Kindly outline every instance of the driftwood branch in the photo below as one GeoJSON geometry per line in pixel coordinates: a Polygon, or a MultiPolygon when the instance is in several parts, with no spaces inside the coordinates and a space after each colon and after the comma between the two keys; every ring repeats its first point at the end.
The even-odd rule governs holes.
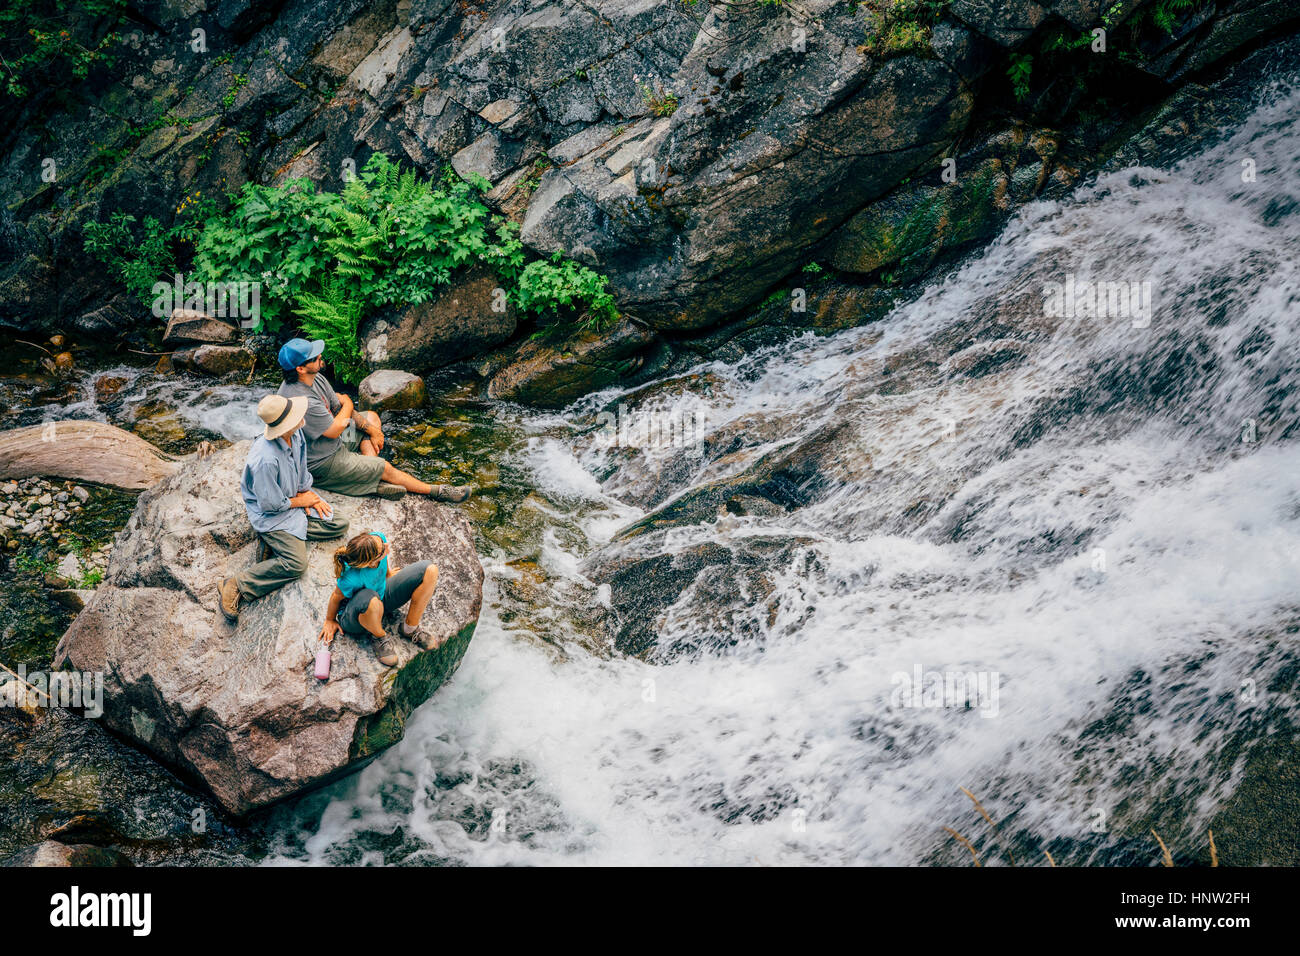
{"type": "Polygon", "coordinates": [[[177,461],[148,442],[129,432],[108,424],[88,421],[59,421],[0,432],[0,479],[16,479],[34,476],[55,477],[111,486],[132,491],[148,488],[178,468],[177,461]]]}

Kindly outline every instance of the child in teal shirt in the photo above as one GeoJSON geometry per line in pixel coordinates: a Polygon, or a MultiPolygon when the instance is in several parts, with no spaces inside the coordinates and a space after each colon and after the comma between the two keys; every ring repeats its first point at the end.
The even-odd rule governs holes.
{"type": "Polygon", "coordinates": [[[354,636],[371,636],[379,661],[387,667],[398,663],[398,645],[385,632],[382,619],[386,613],[393,613],[409,602],[410,606],[405,620],[400,627],[401,636],[426,648],[433,646],[419,633],[420,620],[436,589],[439,569],[432,561],[422,561],[398,570],[391,570],[388,564],[389,544],[383,532],[366,532],[354,537],[334,552],[335,589],[331,595],[321,636],[328,644],[341,629],[354,636]]]}

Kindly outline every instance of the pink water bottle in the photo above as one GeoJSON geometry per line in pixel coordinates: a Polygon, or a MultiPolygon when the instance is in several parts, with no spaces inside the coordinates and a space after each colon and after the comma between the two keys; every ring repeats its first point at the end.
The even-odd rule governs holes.
{"type": "Polygon", "coordinates": [[[322,648],[317,654],[315,658],[315,677],[323,681],[328,680],[330,674],[331,662],[331,654],[328,648],[322,648]]]}

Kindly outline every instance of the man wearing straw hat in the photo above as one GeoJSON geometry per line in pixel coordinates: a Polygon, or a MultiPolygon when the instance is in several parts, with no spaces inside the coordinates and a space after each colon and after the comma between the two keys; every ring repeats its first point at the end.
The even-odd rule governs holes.
{"type": "Polygon", "coordinates": [[[348,520],[334,517],[332,507],[312,490],[313,480],[307,466],[306,445],[301,431],[308,405],[308,398],[267,395],[258,403],[257,414],[265,424],[264,434],[252,441],[240,486],[249,518],[269,557],[222,581],[220,588],[220,605],[228,620],[237,620],[241,601],[251,601],[299,578],[307,570],[309,541],[336,538],[347,533],[348,520]]]}

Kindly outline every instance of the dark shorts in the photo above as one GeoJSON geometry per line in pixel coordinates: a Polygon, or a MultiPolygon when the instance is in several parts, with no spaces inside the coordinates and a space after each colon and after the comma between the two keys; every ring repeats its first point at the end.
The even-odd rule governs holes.
{"type": "MultiPolygon", "coordinates": [[[[385,596],[382,600],[385,614],[390,614],[407,604],[421,583],[425,572],[432,562],[423,560],[403,568],[387,580],[385,596]]],[[[366,609],[372,599],[379,596],[370,588],[362,588],[354,593],[345,603],[338,613],[337,620],[343,630],[351,634],[364,635],[368,633],[359,621],[359,617],[366,609]]]]}

